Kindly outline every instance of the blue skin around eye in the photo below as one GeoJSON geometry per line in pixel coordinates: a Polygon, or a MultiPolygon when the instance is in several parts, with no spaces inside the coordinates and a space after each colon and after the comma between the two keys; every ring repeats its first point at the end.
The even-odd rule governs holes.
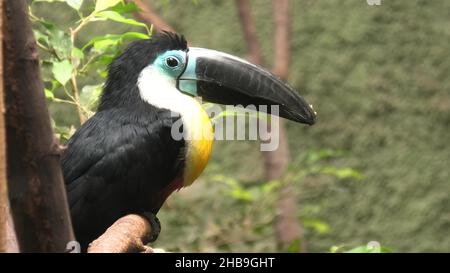
{"type": "Polygon", "coordinates": [[[179,75],[183,72],[186,61],[186,53],[183,51],[175,50],[171,50],[162,54],[157,57],[153,64],[155,66],[162,72],[170,77],[174,78],[178,78],[179,75]],[[166,64],[166,60],[168,57],[172,57],[177,59],[179,63],[179,65],[175,67],[170,67],[166,64]]]}
{"type": "Polygon", "coordinates": [[[197,96],[198,95],[197,90],[196,70],[196,65],[197,61],[195,56],[189,56],[189,58],[187,66],[182,76],[186,80],[180,80],[179,83],[179,90],[193,96],[197,96]]]}
{"type": "Polygon", "coordinates": [[[153,66],[157,67],[160,71],[170,77],[175,79],[179,78],[180,74],[184,71],[183,78],[186,78],[190,80],[180,80],[178,86],[179,90],[192,96],[197,96],[197,84],[195,72],[196,68],[196,57],[189,58],[188,63],[186,69],[184,69],[186,62],[186,52],[177,50],[170,50],[158,56],[154,62],[153,61],[153,66]],[[169,56],[177,59],[179,61],[179,65],[176,67],[170,67],[166,64],[166,60],[169,56]]]}

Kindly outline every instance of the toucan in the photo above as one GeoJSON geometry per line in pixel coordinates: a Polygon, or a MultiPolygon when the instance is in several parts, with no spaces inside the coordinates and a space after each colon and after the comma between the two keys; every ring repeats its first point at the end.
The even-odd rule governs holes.
{"type": "Polygon", "coordinates": [[[218,51],[188,46],[185,38],[181,35],[169,32],[162,32],[147,39],[133,42],[109,65],[107,79],[100,97],[97,112],[81,126],[68,141],[67,148],[62,154],[61,161],[72,222],[76,238],[84,249],[120,217],[133,213],[142,215],[148,219],[152,227],[151,241],[155,240],[161,228],[156,215],[165,201],[172,192],[192,184],[206,166],[212,149],[213,129],[209,117],[196,97],[200,97],[207,102],[229,105],[279,105],[279,116],[297,122],[312,125],[315,121],[316,114],[310,105],[290,87],[268,71],[237,57],[218,51]],[[189,137],[179,139],[173,137],[172,128],[177,121],[182,121],[182,132],[189,137]]]}

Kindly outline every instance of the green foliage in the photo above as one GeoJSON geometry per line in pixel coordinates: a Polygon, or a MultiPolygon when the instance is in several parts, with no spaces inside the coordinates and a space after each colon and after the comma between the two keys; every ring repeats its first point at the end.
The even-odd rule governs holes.
{"type": "Polygon", "coordinates": [[[72,75],[72,72],[73,68],[71,63],[67,59],[62,61],[56,62],[54,63],[52,69],[52,73],[54,77],[60,84],[64,86],[70,79],[72,75]]]}
{"type": "MultiPolygon", "coordinates": [[[[67,125],[55,125],[55,131],[59,132],[63,140],[68,138],[72,132],[73,125],[83,122],[94,113],[101,91],[102,84],[106,75],[105,69],[115,56],[120,53],[121,47],[125,42],[137,39],[146,39],[150,37],[151,31],[145,24],[127,17],[127,14],[137,10],[136,4],[128,4],[120,0],[96,0],[93,6],[91,1],[75,0],[34,0],[30,6],[30,15],[34,24],[34,32],[39,46],[43,51],[42,65],[45,84],[45,94],[49,102],[67,104],[75,107],[78,113],[79,122],[67,125]],[[66,3],[68,9],[72,8],[76,11],[77,17],[65,22],[69,25],[65,28],[61,28],[46,18],[36,16],[33,12],[35,6],[43,4],[39,2],[46,2],[50,3],[57,2],[66,3]],[[103,21],[110,21],[139,28],[146,32],[127,32],[120,34],[103,33],[98,36],[93,37],[86,43],[81,42],[77,35],[90,25],[103,21]],[[92,78],[95,73],[99,76],[92,78]],[[82,81],[84,86],[79,86],[82,81]]],[[[50,4],[45,4],[52,9],[50,4]]]]}
{"type": "MultiPolygon", "coordinates": [[[[237,252],[268,251],[299,252],[303,242],[298,239],[285,248],[280,247],[275,239],[274,228],[275,220],[277,216],[276,203],[281,194],[280,189],[286,187],[290,188],[294,197],[300,200],[318,192],[324,185],[309,185],[308,180],[324,176],[330,179],[330,185],[334,185],[344,189],[355,180],[353,175],[342,177],[338,175],[342,168],[335,168],[335,172],[323,171],[333,167],[333,160],[339,157],[339,153],[330,151],[310,151],[294,160],[283,180],[265,181],[258,180],[244,182],[231,174],[226,175],[222,167],[213,161],[208,166],[208,172],[194,185],[172,196],[160,216],[161,221],[166,225],[158,240],[156,245],[171,251],[228,251],[237,252]],[[311,157],[318,160],[311,161],[311,157]],[[299,169],[298,165],[305,166],[299,169]],[[340,186],[335,184],[341,182],[340,186]]],[[[317,217],[321,207],[313,208],[306,206],[298,210],[298,221],[304,229],[306,234],[314,233],[320,236],[330,233],[332,228],[325,219],[321,219],[317,217]]],[[[363,176],[356,171],[351,170],[358,178],[363,176]]]]}
{"type": "Polygon", "coordinates": [[[119,0],[96,0],[96,2],[94,12],[99,12],[105,10],[118,4],[123,1],[119,0]]]}

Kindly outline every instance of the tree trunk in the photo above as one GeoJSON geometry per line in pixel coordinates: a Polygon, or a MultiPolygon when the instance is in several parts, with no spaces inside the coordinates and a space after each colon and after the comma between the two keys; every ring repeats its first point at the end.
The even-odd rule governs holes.
{"type": "Polygon", "coordinates": [[[251,6],[249,0],[235,0],[236,5],[238,9],[238,13],[242,29],[247,46],[248,55],[247,59],[251,62],[258,65],[262,66],[264,62],[263,57],[262,51],[261,44],[257,36],[257,31],[251,15],[251,6]]]}
{"type": "MultiPolygon", "coordinates": [[[[289,0],[272,0],[273,12],[273,17],[275,29],[274,34],[274,60],[272,72],[277,75],[282,79],[286,81],[289,75],[289,64],[291,56],[290,43],[290,23],[289,0]]],[[[280,190],[280,197],[277,205],[278,213],[275,225],[278,241],[283,249],[296,242],[299,244],[302,251],[306,251],[306,245],[303,239],[303,234],[302,229],[297,218],[297,201],[290,186],[286,186],[280,190]]],[[[289,149],[286,129],[284,125],[284,121],[280,119],[279,130],[279,149],[266,153],[265,160],[266,179],[280,179],[287,167],[289,162],[289,149]]]]}
{"type": "Polygon", "coordinates": [[[6,115],[7,160],[8,184],[10,204],[20,252],[64,252],[68,242],[74,240],[69,214],[62,174],[60,166],[59,149],[52,132],[40,74],[38,52],[27,13],[27,2],[24,0],[4,1],[3,57],[6,115]]]}
{"type": "MultiPolygon", "coordinates": [[[[3,68],[2,47],[3,43],[0,43],[0,253],[7,251],[7,235],[8,213],[8,205],[6,171],[6,158],[5,135],[4,110],[3,95],[3,68]]],[[[0,17],[0,40],[3,40],[2,29],[3,19],[4,18],[0,17]]],[[[3,1],[0,1],[0,14],[2,14],[3,8],[3,1]]]]}
{"type": "MultiPolygon", "coordinates": [[[[15,235],[13,222],[9,207],[8,193],[7,188],[7,179],[6,164],[7,160],[6,149],[6,137],[5,118],[4,95],[3,66],[3,43],[0,43],[0,253],[9,252],[18,252],[18,247],[15,235]]],[[[3,41],[3,1],[0,1],[0,41],[3,41]]]]}
{"type": "MultiPolygon", "coordinates": [[[[272,72],[283,80],[286,81],[289,75],[290,47],[289,30],[290,30],[289,9],[289,0],[273,0],[273,17],[275,30],[274,31],[273,43],[274,53],[273,57],[274,59],[272,72]]],[[[284,123],[281,119],[279,128],[280,132],[280,144],[279,148],[272,152],[265,153],[266,177],[268,179],[280,179],[285,170],[289,161],[289,152],[287,138],[284,123]]]]}
{"type": "MultiPolygon", "coordinates": [[[[286,81],[289,75],[290,47],[290,29],[289,0],[273,0],[272,5],[274,24],[275,28],[273,40],[274,58],[272,72],[277,75],[282,79],[286,81]]],[[[295,197],[291,194],[292,190],[287,187],[280,190],[280,197],[277,206],[278,213],[275,224],[276,235],[281,248],[286,248],[296,241],[300,242],[302,238],[302,230],[297,218],[297,207],[295,197]]],[[[279,119],[279,128],[272,128],[279,131],[279,148],[270,152],[263,152],[265,179],[270,180],[281,179],[289,163],[289,151],[287,135],[283,119],[279,119]]],[[[256,28],[252,20],[250,2],[249,0],[235,0],[242,28],[249,52],[249,60],[258,65],[263,65],[263,60],[261,46],[256,33],[256,28]]],[[[305,244],[302,240],[301,244],[302,250],[305,250],[305,244]]],[[[272,129],[269,122],[268,129],[272,129]]],[[[278,117],[272,117],[272,119],[278,119],[278,117]]]]}

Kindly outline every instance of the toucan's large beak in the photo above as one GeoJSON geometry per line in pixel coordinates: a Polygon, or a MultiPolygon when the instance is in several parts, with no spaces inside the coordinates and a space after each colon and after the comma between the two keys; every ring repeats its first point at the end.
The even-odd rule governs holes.
{"type": "Polygon", "coordinates": [[[279,116],[298,122],[312,125],[315,121],[316,114],[310,105],[290,87],[274,75],[264,69],[237,57],[217,51],[200,48],[190,48],[187,54],[187,64],[185,70],[178,79],[177,85],[180,91],[196,96],[200,96],[206,101],[222,104],[231,105],[244,105],[242,106],[254,105],[257,107],[260,105],[279,105],[279,116]]]}

